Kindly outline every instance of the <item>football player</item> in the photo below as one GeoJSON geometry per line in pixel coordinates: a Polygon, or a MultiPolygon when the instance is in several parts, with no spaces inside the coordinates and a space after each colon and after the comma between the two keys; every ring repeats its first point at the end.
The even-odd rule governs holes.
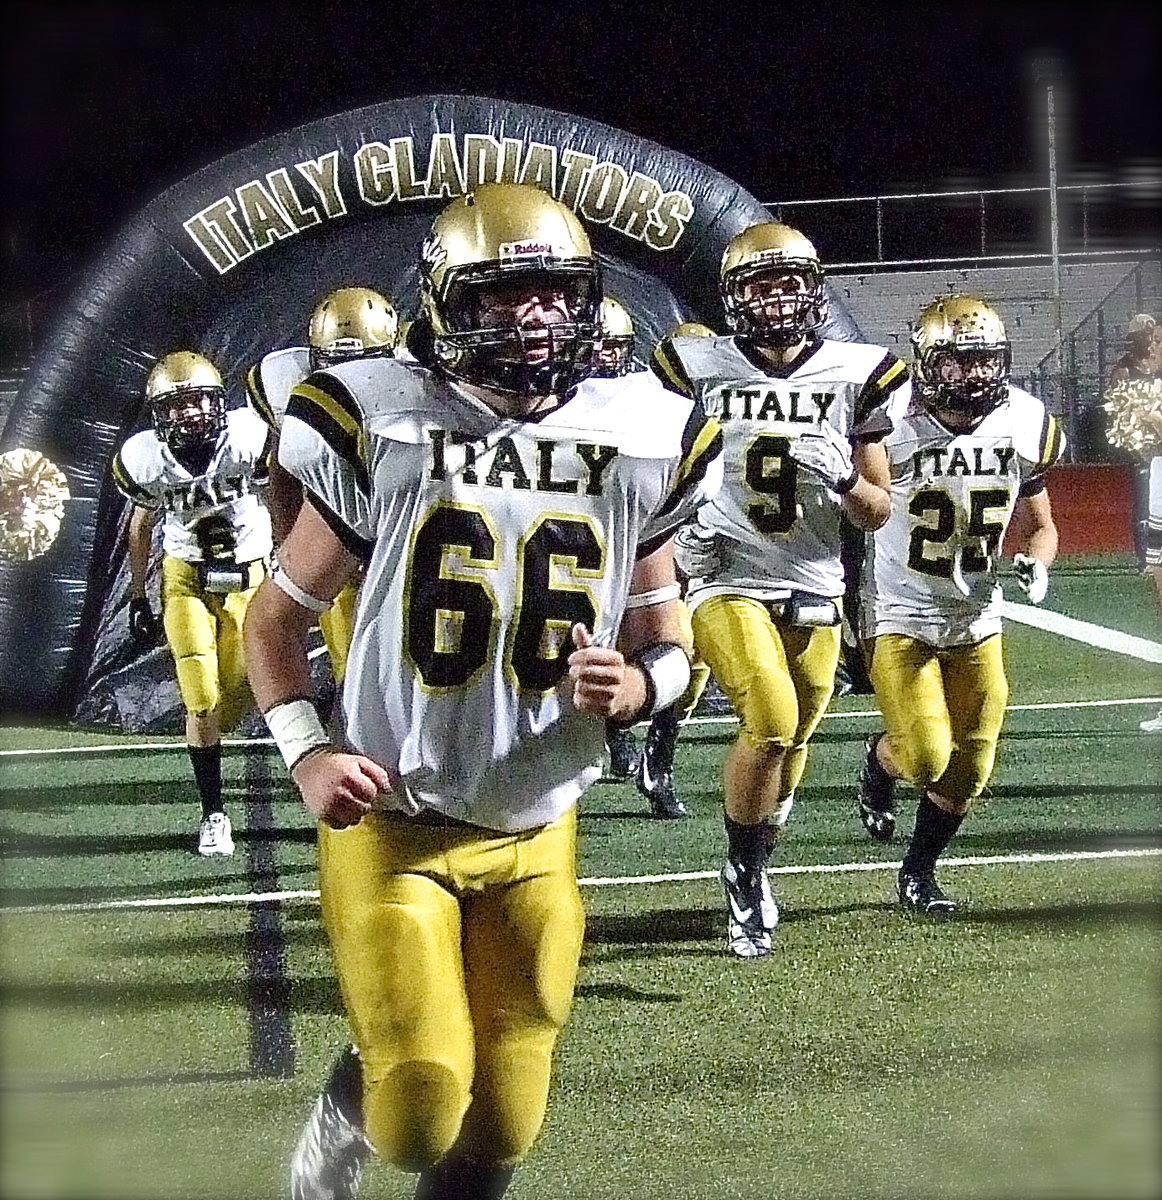
{"type": "MultiPolygon", "coordinates": [[[[644,754],[639,751],[631,729],[615,722],[607,723],[606,738],[610,775],[615,778],[633,778],[639,790],[649,802],[651,815],[660,819],[682,819],[690,814],[678,795],[673,782],[672,763],[681,719],[695,706],[709,672],[702,663],[694,662],[689,691],[694,696],[688,705],[685,695],[674,707],[658,713],[650,722],[644,754]]],[[[601,306],[602,340],[594,370],[595,377],[614,378],[644,369],[634,359],[635,331],[631,316],[618,300],[606,295],[601,306]]],[[[678,610],[686,640],[692,639],[686,607],[679,602],[678,610]]]]}
{"type": "MultiPolygon", "coordinates": [[[[602,301],[600,311],[601,338],[593,371],[596,377],[615,378],[633,371],[634,329],[632,319],[622,303],[607,295],[602,301]]],[[[606,730],[606,748],[609,759],[609,773],[614,778],[622,779],[636,776],[639,768],[640,756],[631,728],[609,721],[606,730]]]]}
{"type": "Polygon", "coordinates": [[[1014,557],[1017,582],[1034,604],[1043,601],[1058,540],[1043,476],[1065,449],[1059,425],[1040,401],[1010,382],[1010,347],[1001,317],[989,303],[972,295],[947,295],[924,307],[911,331],[913,384],[892,403],[899,420],[886,442],[891,472],[891,516],[872,538],[864,585],[864,615],[872,641],[870,672],[887,731],[869,739],[858,790],[859,815],[869,836],[886,843],[895,833],[895,781],[903,779],[921,790],[914,830],[898,879],[899,902],[912,913],[949,914],[956,908],[936,882],[935,865],[991,776],[1008,692],[1002,657],[1000,590],[997,573],[1002,542],[1011,520],[1018,548],[1014,557]]]}
{"type": "Polygon", "coordinates": [[[269,434],[262,421],[248,408],[228,410],[222,378],[211,361],[197,352],[181,351],[164,356],[151,370],[144,389],[154,428],[134,434],[117,452],[112,466],[114,481],[133,506],[128,531],[130,586],[129,620],[131,636],[144,649],[157,644],[158,621],[146,593],[155,522],[162,517],[161,597],[164,632],[174,657],[179,691],[186,711],[185,732],[202,810],[196,848],[202,856],[233,854],[232,826],[222,804],[220,735],[233,729],[251,702],[241,644],[245,610],[265,575],[271,547],[271,522],[258,491],[268,478],[269,434]]]}
{"type": "MultiPolygon", "coordinates": [[[[274,441],[268,498],[277,546],[291,529],[302,502],[302,485],[277,463],[277,442],[292,388],[317,369],[358,358],[394,355],[399,339],[399,321],[395,306],[377,291],[363,287],[343,287],[327,293],[316,305],[310,316],[307,347],[289,347],[268,353],[247,372],[246,381],[251,404],[270,427],[274,441]]],[[[329,655],[335,682],[342,682],[356,601],[357,580],[352,579],[340,590],[333,605],[318,617],[329,655]]]]}
{"type": "Polygon", "coordinates": [[[708,664],[739,717],[740,732],[726,759],[723,781],[727,853],[722,875],[728,909],[728,950],[742,959],[769,954],[779,913],[765,872],[775,842],[782,835],[806,761],[807,745],[832,695],[839,649],[843,573],[839,557],[841,513],[864,531],[888,518],[887,459],[880,441],[891,426],[883,404],[906,377],[905,365],[881,347],[832,341],[819,336],[827,302],[822,265],[810,240],[784,223],[752,225],[730,241],[721,261],[720,286],[731,335],[662,340],[655,355],[657,368],[670,387],[701,399],[725,429],[725,486],[678,535],[678,564],[687,578],[696,651],[708,664]]]}
{"type": "Polygon", "coordinates": [[[293,390],[280,445],[281,462],[304,483],[305,502],[247,622],[248,659],[256,694],[308,808],[319,820],[322,909],[357,1047],[341,1055],[291,1161],[293,1196],[351,1196],[370,1150],[420,1176],[416,1195],[426,1200],[500,1197],[543,1122],[552,1051],[573,996],[583,923],[575,866],[575,806],[580,793],[600,775],[604,721],[630,723],[674,702],[689,681],[689,661],[675,613],[671,534],[721,480],[721,432],[697,403],[677,404],[649,373],[590,379],[599,339],[600,269],[584,229],[571,210],[533,186],[489,183],[449,203],[435,220],[420,257],[422,312],[408,339],[419,361],[358,360],[317,372],[293,390]],[[305,630],[360,561],[366,564],[343,688],[328,728],[309,702],[305,630]]]}

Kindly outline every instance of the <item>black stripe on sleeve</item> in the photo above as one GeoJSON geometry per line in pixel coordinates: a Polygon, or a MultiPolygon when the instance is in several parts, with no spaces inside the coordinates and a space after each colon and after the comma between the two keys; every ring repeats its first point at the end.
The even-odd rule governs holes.
{"type": "Polygon", "coordinates": [[[304,488],[304,498],[325,522],[345,548],[364,566],[369,562],[373,548],[373,543],[365,539],[349,527],[317,494],[308,488],[304,488]]]}
{"type": "Polygon", "coordinates": [[[1062,449],[1062,434],[1060,424],[1050,413],[1046,412],[1039,445],[1040,455],[1038,466],[1040,470],[1044,470],[1055,463],[1060,456],[1062,449]]]}
{"type": "Polygon", "coordinates": [[[696,403],[683,431],[680,475],[666,500],[655,516],[663,518],[674,511],[684,499],[699,486],[704,479],[711,463],[723,452],[724,435],[720,426],[706,415],[700,403],[696,403]],[[691,456],[700,437],[703,443],[697,453],[691,456]]]}
{"type": "Polygon", "coordinates": [[[153,509],[160,507],[158,500],[135,481],[126,469],[119,450],[112,461],[111,472],[115,483],[121,493],[134,504],[143,507],[153,509]]]}
{"type": "Polygon", "coordinates": [[[651,368],[655,374],[668,389],[692,398],[696,395],[696,390],[671,339],[667,337],[661,340],[654,349],[651,359],[651,368]]]}
{"type": "Polygon", "coordinates": [[[262,382],[261,362],[253,365],[246,374],[246,386],[252,405],[258,414],[270,428],[277,429],[278,423],[262,382]]]}
{"type": "Polygon", "coordinates": [[[317,433],[337,457],[350,468],[357,486],[366,496],[371,492],[370,476],[363,458],[362,414],[357,403],[339,381],[330,376],[317,373],[291,391],[287,415],[303,422],[317,433]]]}
{"type": "Polygon", "coordinates": [[[855,404],[854,420],[856,424],[865,419],[872,409],[881,404],[909,378],[908,367],[895,355],[889,351],[872,372],[861,390],[855,404]]]}

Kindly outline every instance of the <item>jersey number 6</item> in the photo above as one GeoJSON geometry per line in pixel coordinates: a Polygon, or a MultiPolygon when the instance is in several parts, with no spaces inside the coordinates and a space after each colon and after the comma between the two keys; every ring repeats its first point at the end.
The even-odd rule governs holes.
{"type": "Polygon", "coordinates": [[[594,524],[582,518],[549,514],[537,518],[513,546],[505,544],[484,509],[439,504],[427,515],[414,536],[409,563],[405,604],[406,651],[426,688],[442,690],[466,686],[494,655],[503,615],[494,585],[515,568],[516,622],[506,621],[505,668],[520,690],[541,693],[553,690],[564,675],[572,646],[569,633],[574,622],[595,628],[598,613],[593,594],[583,583],[562,582],[559,568],[568,567],[574,579],[600,579],[604,575],[605,553],[594,524]]]}

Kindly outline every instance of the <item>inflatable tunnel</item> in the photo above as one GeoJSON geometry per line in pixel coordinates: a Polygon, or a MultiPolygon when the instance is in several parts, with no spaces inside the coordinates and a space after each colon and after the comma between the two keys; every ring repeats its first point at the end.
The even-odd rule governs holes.
{"type": "MultiPolygon", "coordinates": [[[[434,215],[449,199],[484,181],[514,181],[541,186],[579,213],[604,264],[606,292],[621,300],[635,321],[640,356],[679,320],[723,326],[716,281],[721,253],[731,236],[770,214],[739,185],[698,161],[623,131],[552,110],[477,97],[425,96],[366,107],[307,124],[229,155],[172,187],[135,216],[87,273],[45,338],[0,439],[0,453],[23,446],[41,452],[63,469],[70,491],[59,535],[47,553],[28,562],[0,561],[0,709],[7,714],[144,730],[180,729],[180,710],[166,649],[137,659],[127,634],[126,504],[110,480],[109,465],[120,442],[147,423],[141,392],[151,364],[173,349],[190,348],[210,355],[227,379],[234,403],[241,403],[244,371],[268,350],[305,342],[307,317],[322,293],[341,285],[365,285],[389,295],[406,318],[416,307],[418,249],[434,215]]],[[[849,341],[859,333],[834,292],[827,335],[849,341]]]]}

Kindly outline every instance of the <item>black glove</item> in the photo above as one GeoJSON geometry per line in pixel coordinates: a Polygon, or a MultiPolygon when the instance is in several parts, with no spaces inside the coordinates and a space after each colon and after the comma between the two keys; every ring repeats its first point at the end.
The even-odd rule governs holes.
{"type": "Polygon", "coordinates": [[[160,643],[162,629],[160,621],[153,611],[148,598],[139,597],[131,599],[129,603],[128,616],[130,635],[138,647],[143,650],[152,649],[160,643]]]}

